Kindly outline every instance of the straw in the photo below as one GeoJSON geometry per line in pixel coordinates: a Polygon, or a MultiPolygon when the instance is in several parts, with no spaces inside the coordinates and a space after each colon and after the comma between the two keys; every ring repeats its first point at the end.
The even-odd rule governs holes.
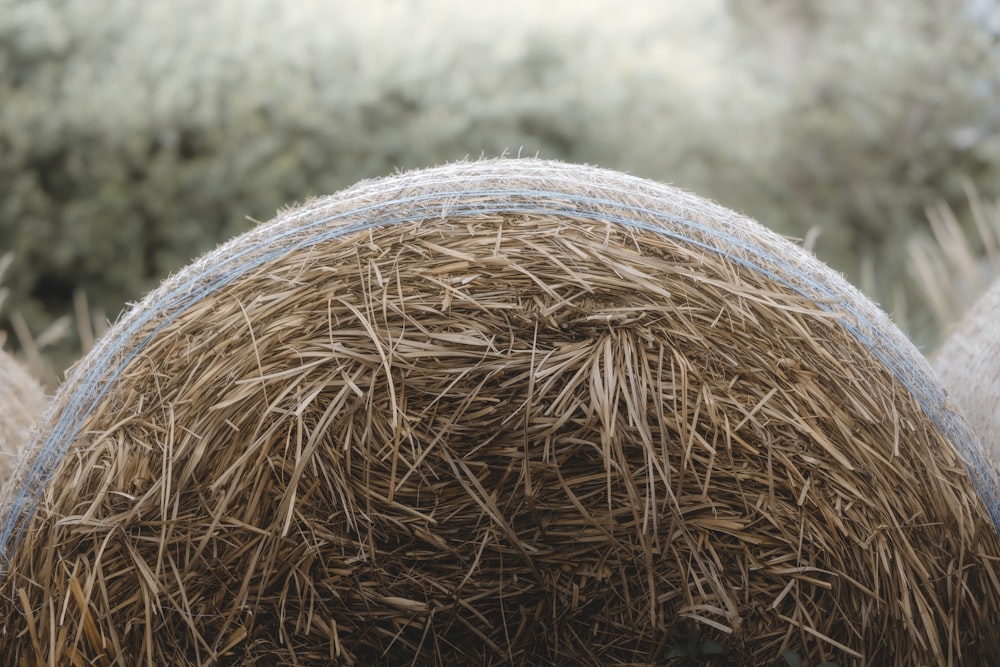
{"type": "Polygon", "coordinates": [[[31,374],[9,354],[0,349],[0,487],[6,482],[17,463],[22,449],[26,446],[31,428],[39,418],[44,408],[45,400],[43,390],[31,374]]]}
{"type": "Polygon", "coordinates": [[[811,255],[730,211],[666,186],[604,170],[535,160],[460,163],[371,182],[287,211],[173,276],[116,324],[72,373],[5,503],[0,654],[31,664],[656,664],[696,632],[723,642],[732,662],[773,664],[788,647],[811,663],[832,659],[843,665],[971,664],[998,653],[997,483],[978,443],[919,354],[881,312],[811,255]]]}
{"type": "Polygon", "coordinates": [[[1000,462],[1000,380],[1000,324],[997,317],[1000,312],[1000,282],[995,282],[955,326],[932,359],[933,366],[951,393],[951,397],[966,416],[982,440],[985,448],[994,462],[1000,462]]]}

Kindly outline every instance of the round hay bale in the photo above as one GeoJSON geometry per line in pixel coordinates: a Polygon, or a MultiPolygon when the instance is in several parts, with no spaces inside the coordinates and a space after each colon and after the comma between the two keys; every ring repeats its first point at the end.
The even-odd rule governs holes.
{"type": "Polygon", "coordinates": [[[15,663],[100,664],[654,664],[696,637],[723,642],[729,664],[774,664],[783,648],[844,665],[972,664],[999,655],[1000,594],[997,483],[974,437],[945,399],[927,363],[881,312],[812,256],[742,216],[664,185],[599,169],[534,160],[499,160],[457,164],[366,183],[290,210],[173,276],[129,312],[73,371],[11,495],[0,541],[5,577],[0,594],[0,653],[15,663]]]}
{"type": "Polygon", "coordinates": [[[0,486],[6,483],[20,456],[22,449],[26,446],[30,431],[42,413],[45,403],[45,397],[42,388],[32,375],[9,354],[0,349],[0,486]]]}
{"type": "Polygon", "coordinates": [[[952,397],[981,439],[988,454],[994,462],[1000,462],[1000,281],[993,284],[954,328],[930,361],[950,392],[952,397]]]}

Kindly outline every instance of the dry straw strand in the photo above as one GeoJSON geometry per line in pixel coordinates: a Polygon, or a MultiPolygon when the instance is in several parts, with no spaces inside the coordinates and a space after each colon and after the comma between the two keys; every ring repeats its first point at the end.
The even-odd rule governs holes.
{"type": "Polygon", "coordinates": [[[1000,377],[1000,324],[997,317],[1000,312],[1000,282],[995,282],[956,325],[941,346],[932,357],[933,366],[949,389],[953,400],[957,403],[976,431],[995,464],[1000,461],[1000,387],[997,382],[1000,377]]]}
{"type": "Polygon", "coordinates": [[[455,164],[366,183],[287,211],[173,276],[115,325],[72,372],[5,502],[0,653],[28,664],[654,664],[698,627],[726,642],[732,663],[770,664],[789,646],[811,661],[880,665],[973,663],[998,655],[995,628],[1000,617],[996,480],[975,438],[920,355],[878,309],[806,252],[730,211],[667,186],[590,167],[534,160],[500,160],[455,164]]]}
{"type": "Polygon", "coordinates": [[[45,395],[40,385],[30,373],[15,359],[9,354],[0,349],[0,487],[4,484],[10,476],[21,454],[22,449],[27,445],[30,431],[42,414],[45,404],[45,395]]]}

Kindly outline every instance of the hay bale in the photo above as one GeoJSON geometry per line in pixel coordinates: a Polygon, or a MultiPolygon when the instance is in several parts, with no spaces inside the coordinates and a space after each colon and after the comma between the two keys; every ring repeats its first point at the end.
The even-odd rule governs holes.
{"type": "Polygon", "coordinates": [[[952,397],[981,439],[987,452],[995,462],[1000,462],[1000,281],[993,284],[960,321],[931,359],[932,365],[950,392],[952,397]]]}
{"type": "Polygon", "coordinates": [[[122,319],[65,382],[32,457],[21,469],[0,539],[5,577],[0,594],[0,654],[28,662],[68,664],[655,664],[697,631],[724,642],[732,664],[774,663],[785,646],[812,662],[830,658],[843,665],[971,664],[999,654],[1000,596],[997,483],[974,437],[945,399],[926,362],[878,309],[810,255],[745,218],[674,188],[598,169],[533,160],[462,163],[367,183],[288,211],[175,275],[122,319]]]}
{"type": "Polygon", "coordinates": [[[11,356],[0,348],[0,487],[6,482],[15,466],[22,449],[27,443],[29,432],[39,418],[45,405],[45,397],[41,386],[27,370],[11,356]]]}

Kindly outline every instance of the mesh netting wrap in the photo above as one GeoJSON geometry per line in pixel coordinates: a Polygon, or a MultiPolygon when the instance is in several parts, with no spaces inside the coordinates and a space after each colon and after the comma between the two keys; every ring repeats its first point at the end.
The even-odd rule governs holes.
{"type": "Polygon", "coordinates": [[[22,450],[27,444],[29,433],[43,411],[45,404],[45,397],[42,388],[28,370],[9,354],[0,349],[0,488],[7,481],[16,465],[22,450]]]}
{"type": "Polygon", "coordinates": [[[498,160],[455,164],[365,183],[283,213],[176,274],[124,316],[67,378],[9,497],[1,532],[0,654],[33,664],[603,664],[663,662],[670,648],[698,635],[724,643],[731,664],[775,663],[783,647],[796,650],[809,664],[825,659],[848,665],[971,664],[999,654],[998,485],[978,442],[948,403],[926,362],[883,313],[810,254],[735,213],[673,188],[601,169],[535,160],[498,160]]]}

